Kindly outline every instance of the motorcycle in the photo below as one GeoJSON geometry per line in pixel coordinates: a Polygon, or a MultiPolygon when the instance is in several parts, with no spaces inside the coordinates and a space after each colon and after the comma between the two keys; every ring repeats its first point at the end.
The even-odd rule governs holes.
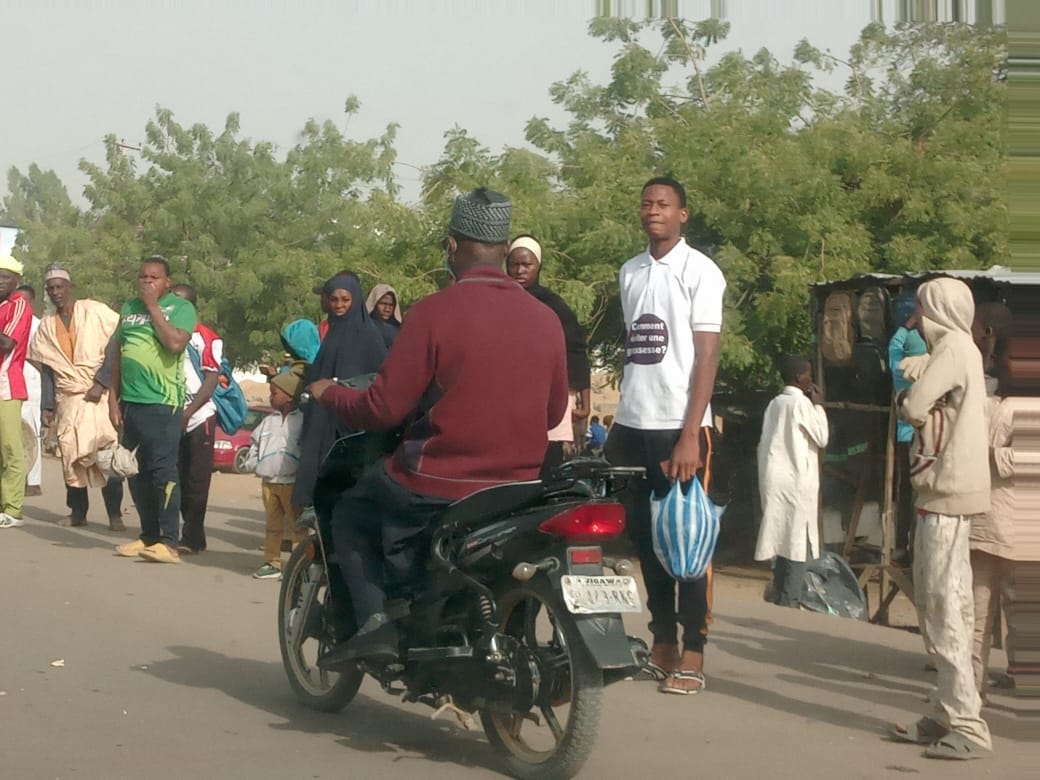
{"type": "Polygon", "coordinates": [[[399,626],[402,639],[399,660],[385,665],[364,661],[336,672],[318,668],[317,658],[354,632],[353,615],[334,558],[330,528],[332,508],[338,496],[397,442],[392,436],[362,433],[340,439],[326,459],[316,487],[314,512],[306,521],[314,533],[293,551],[283,574],[278,611],[280,651],[290,684],[302,704],[324,712],[337,712],[352,701],[367,673],[388,693],[434,708],[433,718],[449,712],[467,729],[475,729],[478,718],[505,771],[516,778],[571,778],[580,770],[594,747],[605,685],[636,675],[648,661],[649,649],[641,640],[626,636],[621,614],[643,609],[630,561],[604,556],[601,544],[624,531],[624,509],[612,497],[643,470],[612,467],[603,460],[584,459],[565,464],[549,480],[511,484],[483,490],[448,507],[432,532],[427,577],[399,626]]]}

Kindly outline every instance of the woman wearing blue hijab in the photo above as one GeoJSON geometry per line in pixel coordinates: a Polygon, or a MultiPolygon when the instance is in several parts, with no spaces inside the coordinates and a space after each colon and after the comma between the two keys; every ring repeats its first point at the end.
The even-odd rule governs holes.
{"type": "MultiPolygon", "coordinates": [[[[328,314],[329,329],[313,362],[307,369],[304,381],[308,385],[319,379],[346,379],[376,372],[387,354],[383,338],[366,310],[364,294],[357,279],[347,275],[339,275],[324,283],[322,293],[328,314]]],[[[301,436],[301,457],[293,495],[293,503],[302,506],[312,506],[314,488],[321,462],[336,440],[350,431],[340,424],[335,416],[313,403],[304,406],[304,421],[301,436]]]]}

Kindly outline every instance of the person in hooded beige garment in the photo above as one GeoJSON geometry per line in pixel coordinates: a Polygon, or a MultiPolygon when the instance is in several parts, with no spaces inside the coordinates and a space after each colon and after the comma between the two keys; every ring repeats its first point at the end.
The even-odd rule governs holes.
{"type": "Polygon", "coordinates": [[[992,750],[990,731],[981,716],[981,701],[975,682],[972,660],[974,617],[969,542],[973,518],[990,510],[990,477],[986,412],[986,388],[981,355],[971,335],[975,309],[971,289],[963,281],[942,277],[922,284],[917,297],[921,325],[931,356],[913,385],[897,397],[898,414],[916,428],[911,478],[916,492],[917,527],[914,556],[915,599],[922,627],[933,649],[937,670],[936,688],[929,697],[931,712],[910,726],[894,725],[889,732],[893,738],[927,746],[925,754],[929,758],[963,760],[982,757],[992,750]]]}
{"type": "Polygon", "coordinates": [[[366,307],[372,319],[383,338],[388,351],[393,344],[403,319],[398,295],[395,289],[387,284],[377,284],[371,291],[366,300],[366,307]]]}

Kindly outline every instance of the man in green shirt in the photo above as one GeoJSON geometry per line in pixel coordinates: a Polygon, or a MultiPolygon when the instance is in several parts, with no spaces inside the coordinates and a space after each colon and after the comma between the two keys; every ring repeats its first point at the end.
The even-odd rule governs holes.
{"type": "Polygon", "coordinates": [[[185,384],[182,354],[196,325],[196,310],[190,302],[172,294],[169,264],[162,256],[151,256],[142,263],[138,277],[139,297],[124,304],[112,343],[119,351],[119,359],[114,361],[110,410],[113,425],[120,431],[123,447],[137,450],[139,474],[127,480],[141,520],[140,539],[116,547],[118,555],[166,563],[178,563],[180,492],[178,477],[178,453],[182,427],[185,384]]]}

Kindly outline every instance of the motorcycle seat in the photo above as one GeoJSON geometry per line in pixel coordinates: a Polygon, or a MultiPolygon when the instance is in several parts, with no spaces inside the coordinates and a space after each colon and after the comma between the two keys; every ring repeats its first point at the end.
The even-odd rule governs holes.
{"type": "Polygon", "coordinates": [[[509,483],[504,485],[483,489],[450,505],[441,517],[441,525],[453,525],[458,528],[463,529],[480,521],[486,522],[496,517],[508,514],[535,501],[544,495],[544,485],[540,480],[531,482],[509,483]]]}

